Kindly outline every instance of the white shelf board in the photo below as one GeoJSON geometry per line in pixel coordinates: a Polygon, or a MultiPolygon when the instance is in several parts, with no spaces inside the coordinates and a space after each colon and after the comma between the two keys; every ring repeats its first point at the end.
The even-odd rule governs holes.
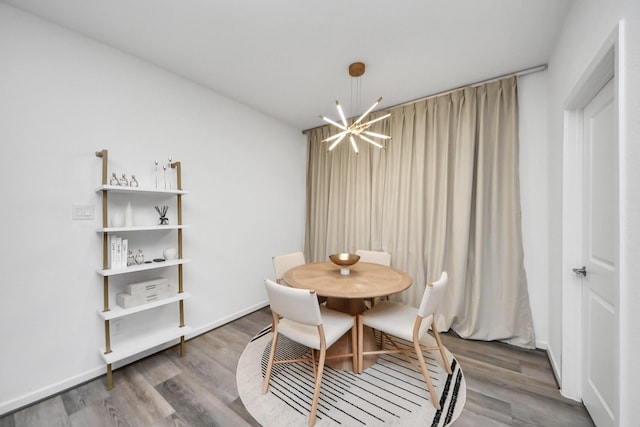
{"type": "Polygon", "coordinates": [[[173,190],[165,189],[142,188],[140,187],[132,187],[109,185],[102,185],[96,188],[96,192],[108,191],[112,192],[123,193],[153,194],[176,195],[184,195],[189,194],[189,191],[183,190],[171,189],[173,190]]]}
{"type": "Polygon", "coordinates": [[[127,340],[120,341],[116,343],[112,343],[112,352],[108,354],[104,354],[105,348],[100,349],[101,356],[107,364],[111,364],[168,342],[178,338],[191,332],[192,328],[188,326],[181,327],[177,326],[173,327],[169,327],[148,332],[142,336],[139,335],[127,340]]]}
{"type": "Polygon", "coordinates": [[[95,230],[98,232],[114,233],[118,232],[141,231],[146,231],[169,230],[174,230],[188,228],[190,225],[152,225],[144,226],[122,227],[102,227],[95,230]]]}
{"type": "Polygon", "coordinates": [[[97,269],[97,273],[102,276],[111,276],[130,273],[134,272],[150,270],[169,267],[173,266],[187,263],[191,261],[190,259],[176,259],[172,260],[167,260],[163,262],[154,262],[131,266],[119,269],[97,269]]]}
{"type": "Polygon", "coordinates": [[[126,309],[116,305],[110,308],[110,311],[104,312],[106,311],[98,310],[98,315],[105,320],[110,320],[127,316],[136,313],[162,306],[190,298],[192,295],[187,292],[182,292],[170,297],[149,303],[126,309]]]}

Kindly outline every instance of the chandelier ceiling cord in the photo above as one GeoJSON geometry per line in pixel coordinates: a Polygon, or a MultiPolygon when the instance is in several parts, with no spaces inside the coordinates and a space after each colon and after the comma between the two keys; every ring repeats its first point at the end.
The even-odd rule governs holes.
{"type": "MultiPolygon", "coordinates": [[[[324,142],[332,142],[328,149],[329,152],[334,149],[344,138],[348,136],[355,154],[359,154],[358,148],[354,136],[362,140],[379,148],[385,149],[386,147],[371,138],[386,140],[392,139],[389,136],[374,132],[368,130],[371,125],[390,116],[390,113],[369,121],[363,122],[364,118],[382,101],[382,96],[375,101],[373,105],[356,120],[349,125],[346,119],[340,103],[336,100],[337,109],[342,123],[341,124],[324,116],[320,115],[320,118],[341,130],[342,131],[321,141],[324,142]]],[[[361,62],[354,62],[349,67],[349,76],[356,78],[361,77],[365,71],[365,64],[361,62]]],[[[358,81],[358,93],[360,83],[358,81]]]]}

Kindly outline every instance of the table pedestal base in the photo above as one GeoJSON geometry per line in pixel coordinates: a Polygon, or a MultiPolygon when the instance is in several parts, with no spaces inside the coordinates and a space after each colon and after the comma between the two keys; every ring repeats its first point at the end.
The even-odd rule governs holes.
{"type": "MultiPolygon", "coordinates": [[[[366,308],[364,303],[364,299],[355,299],[327,298],[327,307],[331,309],[349,314],[354,316],[363,313],[366,308]]],[[[327,350],[327,355],[342,354],[350,352],[352,347],[351,338],[351,334],[347,333],[342,337],[327,350]]],[[[363,343],[364,351],[369,351],[378,349],[373,329],[364,326],[363,333],[363,343]]],[[[348,358],[339,358],[339,359],[326,360],[325,364],[335,369],[355,371],[352,363],[352,359],[348,358]]],[[[378,355],[365,355],[363,363],[363,370],[377,363],[378,355]]]]}

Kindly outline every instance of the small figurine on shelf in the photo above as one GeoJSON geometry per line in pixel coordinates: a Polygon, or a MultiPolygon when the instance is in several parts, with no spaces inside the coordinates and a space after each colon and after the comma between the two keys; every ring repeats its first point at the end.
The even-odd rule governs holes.
{"type": "Polygon", "coordinates": [[[164,188],[166,191],[167,187],[167,173],[166,175],[167,168],[167,164],[163,164],[163,170],[164,188]]]}
{"type": "Polygon", "coordinates": [[[158,189],[158,160],[156,160],[154,161],[155,167],[155,188],[158,189]]]}
{"type": "Polygon", "coordinates": [[[120,185],[119,182],[119,181],[116,175],[116,172],[113,172],[110,180],[109,184],[115,186],[120,185]]]}
{"type": "Polygon", "coordinates": [[[167,225],[169,224],[169,220],[166,216],[168,210],[168,206],[165,205],[160,208],[157,206],[154,207],[160,216],[159,221],[160,219],[160,225],[167,225]]]}
{"type": "Polygon", "coordinates": [[[122,186],[128,186],[128,184],[129,184],[125,174],[123,173],[121,178],[119,180],[119,185],[122,186]]]}
{"type": "Polygon", "coordinates": [[[135,256],[135,263],[139,265],[144,263],[144,255],[142,250],[140,248],[135,256]]]}
{"type": "Polygon", "coordinates": [[[138,181],[136,180],[135,175],[131,175],[131,178],[129,182],[129,186],[132,187],[138,187],[139,185],[138,181]]]}
{"type": "Polygon", "coordinates": [[[131,266],[135,264],[136,264],[135,257],[133,254],[134,253],[130,250],[128,251],[127,262],[127,266],[131,266]]]}

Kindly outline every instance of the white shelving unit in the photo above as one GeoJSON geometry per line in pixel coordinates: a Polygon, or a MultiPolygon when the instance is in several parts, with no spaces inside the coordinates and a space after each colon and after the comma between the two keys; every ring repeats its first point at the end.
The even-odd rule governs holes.
{"type": "Polygon", "coordinates": [[[95,231],[103,235],[103,267],[97,269],[97,274],[103,277],[103,308],[97,313],[104,322],[105,330],[105,346],[100,349],[101,355],[107,366],[107,389],[113,388],[112,364],[163,344],[180,339],[180,356],[185,354],[185,337],[192,329],[184,324],[184,301],[193,295],[183,291],[183,265],[191,261],[184,258],[182,252],[182,231],[189,226],[182,224],[182,196],[188,194],[181,186],[181,165],[179,161],[171,164],[171,168],[175,170],[177,181],[177,189],[154,189],[108,185],[107,180],[108,154],[107,150],[96,152],[96,156],[102,159],[102,183],[95,191],[102,194],[102,226],[95,231]],[[161,262],[153,262],[113,269],[109,267],[109,235],[116,233],[147,233],[172,231],[177,233],[178,258],[161,262]],[[109,286],[109,277],[157,269],[164,269],[177,266],[178,290],[176,294],[166,298],[126,309],[116,306],[110,307],[111,293],[109,286]],[[109,204],[108,197],[109,193],[119,193],[132,200],[144,196],[151,200],[157,198],[176,197],[177,224],[167,225],[147,225],[127,227],[108,227],[108,214],[109,204]],[[156,327],[141,334],[137,333],[132,336],[119,337],[112,347],[110,321],[172,304],[178,305],[179,321],[175,326],[156,327]]]}

